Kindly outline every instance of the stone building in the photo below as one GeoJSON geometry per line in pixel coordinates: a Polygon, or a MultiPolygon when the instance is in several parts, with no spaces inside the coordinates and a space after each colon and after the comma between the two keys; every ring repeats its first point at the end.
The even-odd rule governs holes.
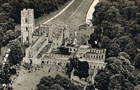
{"type": "MultiPolygon", "coordinates": [[[[104,68],[106,64],[104,61],[105,61],[106,49],[103,49],[91,48],[90,44],[89,46],[86,41],[88,40],[90,35],[93,31],[93,30],[91,27],[87,26],[80,26],[78,31],[77,29],[73,35],[71,35],[68,26],[61,22],[54,22],[47,24],[42,24],[37,27],[39,28],[35,28],[34,16],[34,12],[33,9],[23,9],[21,12],[21,37],[22,45],[26,45],[30,47],[26,48],[25,55],[24,59],[23,57],[23,61],[24,63],[37,64],[45,64],[58,65],[64,67],[65,67],[68,62],[69,62],[69,58],[74,57],[80,58],[78,59],[81,61],[87,61],[89,64],[89,69],[90,67],[89,74],[89,81],[95,82],[94,81],[94,77],[96,74],[98,69],[104,69],[104,68]],[[59,53],[53,53],[55,52],[59,52],[59,49],[61,46],[67,48],[69,54],[71,55],[63,55],[59,53]],[[82,38],[87,38],[83,40],[82,38]],[[85,43],[80,43],[83,42],[85,43]]],[[[77,77],[73,76],[70,78],[73,80],[77,80],[77,77]]]]}
{"type": "Polygon", "coordinates": [[[62,67],[65,67],[68,62],[69,64],[69,58],[77,57],[80,61],[87,61],[89,65],[89,77],[85,79],[80,79],[79,77],[75,76],[74,77],[73,71],[71,75],[71,80],[77,81],[81,83],[86,84],[90,81],[90,82],[94,83],[94,76],[97,74],[98,70],[103,69],[104,69],[106,65],[105,61],[106,49],[98,49],[92,48],[88,45],[81,45],[79,46],[65,46],[65,48],[68,48],[68,52],[70,52],[70,55],[66,55],[51,53],[47,53],[43,54],[43,57],[41,59],[42,64],[58,65],[62,67]]]}
{"type": "Polygon", "coordinates": [[[45,52],[50,52],[54,49],[56,49],[62,45],[63,44],[65,44],[66,39],[69,38],[69,31],[68,26],[61,22],[53,22],[49,24],[42,24],[38,26],[40,27],[36,28],[35,29],[34,10],[32,9],[23,9],[21,12],[21,37],[22,45],[30,46],[26,49],[25,56],[23,59],[23,60],[25,63],[29,63],[32,62],[34,64],[41,64],[41,60],[40,60],[37,58],[40,53],[43,49],[44,48],[49,45],[49,47],[48,51],[45,52]]]}
{"type": "Polygon", "coordinates": [[[33,41],[32,38],[32,34],[34,31],[35,22],[34,17],[34,10],[32,9],[23,9],[21,12],[21,40],[22,38],[21,42],[22,40],[22,45],[28,45],[28,46],[32,45],[33,41]]]}

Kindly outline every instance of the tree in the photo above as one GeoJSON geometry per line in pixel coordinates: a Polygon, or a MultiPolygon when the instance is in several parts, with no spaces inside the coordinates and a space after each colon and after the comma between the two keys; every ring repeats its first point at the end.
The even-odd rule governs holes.
{"type": "Polygon", "coordinates": [[[105,16],[105,20],[113,22],[118,22],[118,20],[120,16],[120,14],[119,9],[118,9],[113,6],[112,6],[106,11],[105,16]]]}
{"type": "Polygon", "coordinates": [[[88,85],[86,88],[86,90],[94,90],[95,89],[94,85],[88,85]]]}
{"type": "Polygon", "coordinates": [[[113,45],[112,43],[108,49],[108,57],[117,57],[119,52],[121,51],[121,49],[119,45],[115,43],[113,43],[113,45]]]}
{"type": "Polygon", "coordinates": [[[2,42],[3,38],[3,34],[2,27],[0,27],[0,56],[1,54],[2,42]]]}
{"type": "Polygon", "coordinates": [[[117,32],[115,34],[117,35],[114,35],[118,38],[122,36],[125,36],[126,35],[125,28],[120,24],[115,24],[113,27],[114,32],[117,32]]]}
{"type": "Polygon", "coordinates": [[[7,45],[8,44],[10,40],[14,40],[16,37],[16,36],[13,30],[8,30],[3,37],[3,43],[2,41],[3,46],[7,45]]]}
{"type": "Polygon", "coordinates": [[[104,15],[105,17],[105,12],[109,9],[110,5],[109,1],[103,0],[103,1],[98,3],[95,7],[95,12],[93,14],[93,19],[92,23],[95,25],[97,25],[101,23],[104,19],[105,18],[104,15]]]}
{"type": "Polygon", "coordinates": [[[140,89],[140,85],[138,85],[134,87],[134,90],[139,90],[140,89]]]}
{"type": "Polygon", "coordinates": [[[140,53],[136,55],[134,59],[135,63],[134,61],[134,65],[136,68],[140,68],[140,53]]]}
{"type": "Polygon", "coordinates": [[[130,56],[125,52],[120,52],[119,55],[120,58],[121,56],[129,60],[130,60],[130,56]]]}
{"type": "Polygon", "coordinates": [[[125,46],[124,51],[125,52],[130,55],[131,59],[133,60],[135,56],[137,53],[137,49],[134,43],[132,42],[129,43],[125,46]]]}
{"type": "Polygon", "coordinates": [[[134,36],[136,36],[139,32],[140,34],[140,25],[138,24],[134,24],[131,30],[131,34],[134,36]]]}
{"type": "Polygon", "coordinates": [[[70,78],[71,73],[73,69],[73,68],[77,66],[79,61],[78,58],[73,58],[75,59],[71,58],[69,59],[70,63],[67,63],[66,67],[67,71],[66,69],[66,74],[69,75],[70,78]]]}
{"type": "Polygon", "coordinates": [[[122,51],[124,51],[124,48],[128,43],[134,41],[132,40],[131,39],[129,36],[121,36],[123,37],[119,37],[116,41],[117,45],[118,43],[122,51]]]}
{"type": "Polygon", "coordinates": [[[98,40],[98,43],[102,45],[101,47],[98,46],[98,48],[105,48],[107,49],[107,57],[117,56],[117,53],[121,52],[119,51],[125,52],[130,56],[132,63],[134,58],[137,53],[137,48],[139,48],[140,46],[139,42],[140,24],[139,26],[140,13],[139,8],[140,10],[140,1],[136,0],[106,0],[108,1],[103,0],[99,2],[95,8],[95,12],[94,12],[92,21],[93,23],[94,29],[94,31],[91,35],[89,40],[92,47],[96,46],[94,42],[98,40]],[[119,45],[115,45],[112,43],[115,43],[119,45]],[[113,49],[114,48],[116,49],[113,49]]]}
{"type": "Polygon", "coordinates": [[[88,62],[84,61],[83,62],[79,61],[78,64],[78,66],[77,64],[75,68],[74,66],[74,71],[75,69],[74,74],[74,75],[79,77],[80,79],[83,78],[87,78],[89,75],[88,70],[89,72],[89,67],[88,62]]]}
{"type": "Polygon", "coordinates": [[[22,60],[23,56],[23,53],[20,41],[16,39],[16,40],[11,41],[10,44],[10,51],[8,59],[10,64],[13,65],[20,64],[22,60]]]}
{"type": "Polygon", "coordinates": [[[126,7],[122,8],[122,12],[125,19],[126,18],[128,20],[135,19],[136,17],[136,13],[137,13],[139,8],[137,7],[139,6],[135,6],[135,2],[133,1],[127,1],[123,4],[125,4],[125,6],[126,7]]]}
{"type": "Polygon", "coordinates": [[[107,48],[108,49],[111,41],[109,37],[107,36],[103,36],[101,40],[102,46],[102,48],[107,48]]]}
{"type": "Polygon", "coordinates": [[[137,13],[136,16],[136,23],[139,24],[140,24],[140,13],[137,13]]]}
{"type": "Polygon", "coordinates": [[[95,78],[95,84],[94,82],[95,88],[98,88],[100,90],[107,90],[107,89],[109,85],[108,81],[109,83],[109,77],[110,75],[104,71],[99,71],[95,77],[94,80],[95,78]]]}
{"type": "Polygon", "coordinates": [[[51,87],[52,90],[65,90],[63,87],[58,84],[53,84],[51,87]]]}
{"type": "Polygon", "coordinates": [[[135,81],[136,85],[134,88],[134,90],[139,90],[140,86],[140,72],[136,77],[135,81]]]}
{"type": "Polygon", "coordinates": [[[88,69],[89,71],[89,66],[88,62],[84,61],[84,62],[78,60],[78,58],[74,58],[72,59],[71,57],[70,61],[71,62],[66,65],[67,71],[66,73],[70,76],[73,69],[75,70],[74,73],[74,75],[79,77],[80,79],[83,78],[87,78],[89,76],[88,69]]]}
{"type": "Polygon", "coordinates": [[[41,78],[40,82],[37,86],[37,90],[82,90],[83,87],[76,85],[75,85],[69,80],[68,79],[57,74],[55,77],[56,78],[53,78],[50,76],[47,77],[47,76],[41,78]]]}
{"type": "Polygon", "coordinates": [[[138,34],[133,38],[135,42],[137,47],[140,48],[140,34],[138,34]]]}
{"type": "Polygon", "coordinates": [[[126,62],[126,60],[117,58],[116,57],[113,57],[109,58],[106,60],[107,64],[104,70],[99,71],[95,77],[95,87],[99,89],[100,90],[134,90],[135,80],[135,79],[132,73],[134,71],[134,67],[129,63],[131,62],[126,62]]]}

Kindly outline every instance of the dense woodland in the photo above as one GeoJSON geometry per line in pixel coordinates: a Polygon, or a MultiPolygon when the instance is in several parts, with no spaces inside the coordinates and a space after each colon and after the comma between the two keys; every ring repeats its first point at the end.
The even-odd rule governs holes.
{"type": "Polygon", "coordinates": [[[66,78],[59,75],[55,75],[57,76],[54,78],[50,76],[47,77],[47,76],[41,78],[40,82],[37,86],[37,90],[83,90],[83,87],[76,85],[74,85],[71,81],[66,78]]]}
{"type": "Polygon", "coordinates": [[[117,57],[119,53],[119,52],[123,52],[127,53],[130,57],[130,62],[136,66],[138,68],[140,68],[139,61],[137,57],[139,55],[140,43],[140,0],[102,0],[100,3],[99,2],[95,8],[95,12],[93,15],[93,24],[95,29],[93,34],[91,36],[89,43],[91,43],[93,47],[106,48],[107,50],[107,57],[117,57]],[[95,45],[94,41],[98,41],[98,45],[95,45]]]}
{"type": "Polygon", "coordinates": [[[140,68],[140,51],[139,53],[140,45],[140,0],[103,0],[99,2],[95,8],[95,12],[93,15],[93,20],[92,20],[94,28],[94,32],[91,36],[89,42],[92,46],[92,47],[101,48],[105,48],[107,49],[106,62],[107,64],[104,70],[99,71],[95,78],[95,87],[99,89],[100,90],[139,90],[140,88],[140,74],[136,75],[135,77],[133,73],[134,71],[134,65],[136,68],[140,68]],[[93,43],[98,40],[98,44],[93,43]]]}

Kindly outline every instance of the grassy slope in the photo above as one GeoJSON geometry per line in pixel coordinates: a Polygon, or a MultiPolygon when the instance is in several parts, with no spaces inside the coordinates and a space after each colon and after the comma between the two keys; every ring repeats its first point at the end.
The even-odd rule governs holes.
{"type": "Polygon", "coordinates": [[[65,22],[70,28],[71,31],[72,29],[72,33],[76,28],[76,30],[80,27],[78,26],[86,23],[86,15],[88,11],[88,8],[89,10],[91,3],[92,5],[93,0],[76,0],[74,4],[71,6],[63,13],[55,19],[52,21],[58,21],[65,22]],[[77,8],[73,8],[76,7],[77,6],[77,8]],[[80,2],[82,3],[79,3],[80,2]]]}
{"type": "Polygon", "coordinates": [[[71,1],[68,1],[68,2],[63,5],[64,6],[59,7],[59,9],[55,11],[50,13],[51,14],[46,14],[41,17],[39,17],[39,18],[35,20],[36,26],[37,26],[42,23],[48,20],[53,17],[66,7],[71,1]]]}

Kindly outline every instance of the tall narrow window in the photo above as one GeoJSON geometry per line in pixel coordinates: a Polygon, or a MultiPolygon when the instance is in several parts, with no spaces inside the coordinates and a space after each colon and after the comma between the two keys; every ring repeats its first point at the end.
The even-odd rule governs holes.
{"type": "Polygon", "coordinates": [[[28,27],[26,27],[26,31],[28,31],[28,27]]]}
{"type": "Polygon", "coordinates": [[[28,23],[28,19],[26,17],[25,22],[28,23]]]}
{"type": "Polygon", "coordinates": [[[27,42],[28,41],[28,37],[26,37],[27,42]]]}
{"type": "Polygon", "coordinates": [[[46,33],[46,37],[48,37],[48,33],[46,33]]]}

